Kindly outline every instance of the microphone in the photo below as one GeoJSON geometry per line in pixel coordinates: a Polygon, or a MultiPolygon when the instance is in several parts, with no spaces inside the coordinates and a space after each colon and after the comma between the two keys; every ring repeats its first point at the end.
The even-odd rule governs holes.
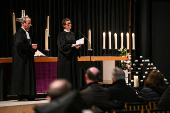
{"type": "Polygon", "coordinates": [[[79,32],[89,43],[89,40],[79,31],[79,32]]]}

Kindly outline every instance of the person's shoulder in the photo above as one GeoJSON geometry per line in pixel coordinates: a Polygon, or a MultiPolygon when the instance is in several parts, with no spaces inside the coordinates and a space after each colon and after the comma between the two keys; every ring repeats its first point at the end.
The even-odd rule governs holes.
{"type": "Polygon", "coordinates": [[[153,91],[152,88],[148,87],[144,87],[139,91],[142,92],[152,92],[153,91]]]}
{"type": "Polygon", "coordinates": [[[20,33],[25,31],[21,28],[19,28],[16,33],[20,33]]]}
{"type": "Polygon", "coordinates": [[[74,35],[75,35],[75,33],[71,31],[69,32],[74,35]]]}
{"type": "Polygon", "coordinates": [[[83,93],[88,93],[89,91],[93,91],[92,90],[91,86],[88,86],[88,87],[80,91],[81,95],[83,93]]]}
{"type": "Polygon", "coordinates": [[[62,31],[58,34],[61,35],[62,35],[66,33],[65,31],[62,31]]]}

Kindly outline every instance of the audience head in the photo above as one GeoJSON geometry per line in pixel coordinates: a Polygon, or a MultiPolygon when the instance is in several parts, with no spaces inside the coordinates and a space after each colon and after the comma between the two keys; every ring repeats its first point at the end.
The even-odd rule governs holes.
{"type": "Polygon", "coordinates": [[[21,20],[21,24],[23,28],[27,31],[29,30],[32,25],[31,22],[31,18],[29,17],[23,17],[21,20]]]}
{"type": "Polygon", "coordinates": [[[71,87],[72,87],[70,82],[64,79],[56,79],[58,80],[54,80],[54,81],[50,83],[48,90],[48,94],[47,98],[48,100],[52,100],[62,96],[70,92],[71,91],[71,87]]]}
{"type": "Polygon", "coordinates": [[[87,84],[93,82],[98,82],[100,77],[100,73],[99,69],[98,69],[95,67],[90,67],[92,68],[88,68],[86,72],[85,77],[87,84]]]}
{"type": "Polygon", "coordinates": [[[161,86],[165,85],[165,83],[163,75],[159,70],[152,70],[148,76],[145,82],[145,86],[161,86]]]}
{"type": "Polygon", "coordinates": [[[112,75],[112,83],[118,80],[122,80],[121,79],[125,80],[125,74],[123,70],[119,68],[115,68],[114,70],[113,68],[112,75]]]}

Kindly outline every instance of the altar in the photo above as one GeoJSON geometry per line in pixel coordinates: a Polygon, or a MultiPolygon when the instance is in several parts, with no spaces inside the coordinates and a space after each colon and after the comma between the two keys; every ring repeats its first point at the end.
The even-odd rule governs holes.
{"type": "MultiPolygon", "coordinates": [[[[36,80],[36,89],[37,93],[46,93],[49,83],[57,78],[57,64],[58,58],[56,57],[36,57],[34,58],[35,62],[36,80]]],[[[81,56],[83,57],[78,57],[78,61],[81,62],[88,61],[92,62],[97,61],[102,61],[103,63],[103,79],[102,83],[105,84],[111,84],[111,72],[114,67],[115,69],[115,61],[118,60],[127,60],[127,58],[126,57],[116,56],[90,56],[92,57],[86,56],[81,56]]],[[[1,101],[4,97],[4,96],[8,95],[7,90],[8,90],[8,86],[6,86],[8,82],[11,78],[12,64],[12,58],[0,58],[0,95],[0,99],[1,101]],[[1,64],[5,64],[9,65],[4,68],[7,68],[9,69],[7,70],[5,69],[5,71],[7,71],[9,72],[4,72],[3,65],[1,64]]]]}

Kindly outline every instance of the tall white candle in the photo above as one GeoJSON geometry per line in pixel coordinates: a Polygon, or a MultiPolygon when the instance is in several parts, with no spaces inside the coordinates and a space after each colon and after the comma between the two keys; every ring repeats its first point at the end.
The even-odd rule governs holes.
{"type": "Polygon", "coordinates": [[[121,47],[123,50],[123,33],[121,33],[121,47]]]}
{"type": "Polygon", "coordinates": [[[88,33],[88,49],[91,49],[91,30],[89,30],[88,33]]]}
{"type": "Polygon", "coordinates": [[[126,34],[127,40],[127,49],[129,49],[129,33],[126,34]]]}
{"type": "Polygon", "coordinates": [[[16,32],[16,24],[15,17],[15,13],[12,14],[13,26],[13,36],[16,32]]]}
{"type": "Polygon", "coordinates": [[[138,76],[134,76],[134,87],[139,87],[139,85],[138,76]]]}
{"type": "Polygon", "coordinates": [[[25,17],[25,10],[22,10],[21,17],[21,18],[25,17]]]}
{"type": "Polygon", "coordinates": [[[109,32],[109,49],[111,49],[111,32],[109,32]]]}
{"type": "Polygon", "coordinates": [[[48,35],[49,37],[49,16],[47,16],[47,23],[48,35]]]}
{"type": "Polygon", "coordinates": [[[114,36],[115,42],[115,49],[117,49],[117,34],[115,32],[114,36]]]}
{"type": "Polygon", "coordinates": [[[45,50],[48,50],[48,29],[46,29],[45,32],[45,50]]]}
{"type": "Polygon", "coordinates": [[[107,33],[103,32],[103,49],[105,49],[105,40],[106,34],[107,33]]]}
{"type": "Polygon", "coordinates": [[[135,49],[135,35],[136,34],[132,33],[132,49],[135,49]]]}

